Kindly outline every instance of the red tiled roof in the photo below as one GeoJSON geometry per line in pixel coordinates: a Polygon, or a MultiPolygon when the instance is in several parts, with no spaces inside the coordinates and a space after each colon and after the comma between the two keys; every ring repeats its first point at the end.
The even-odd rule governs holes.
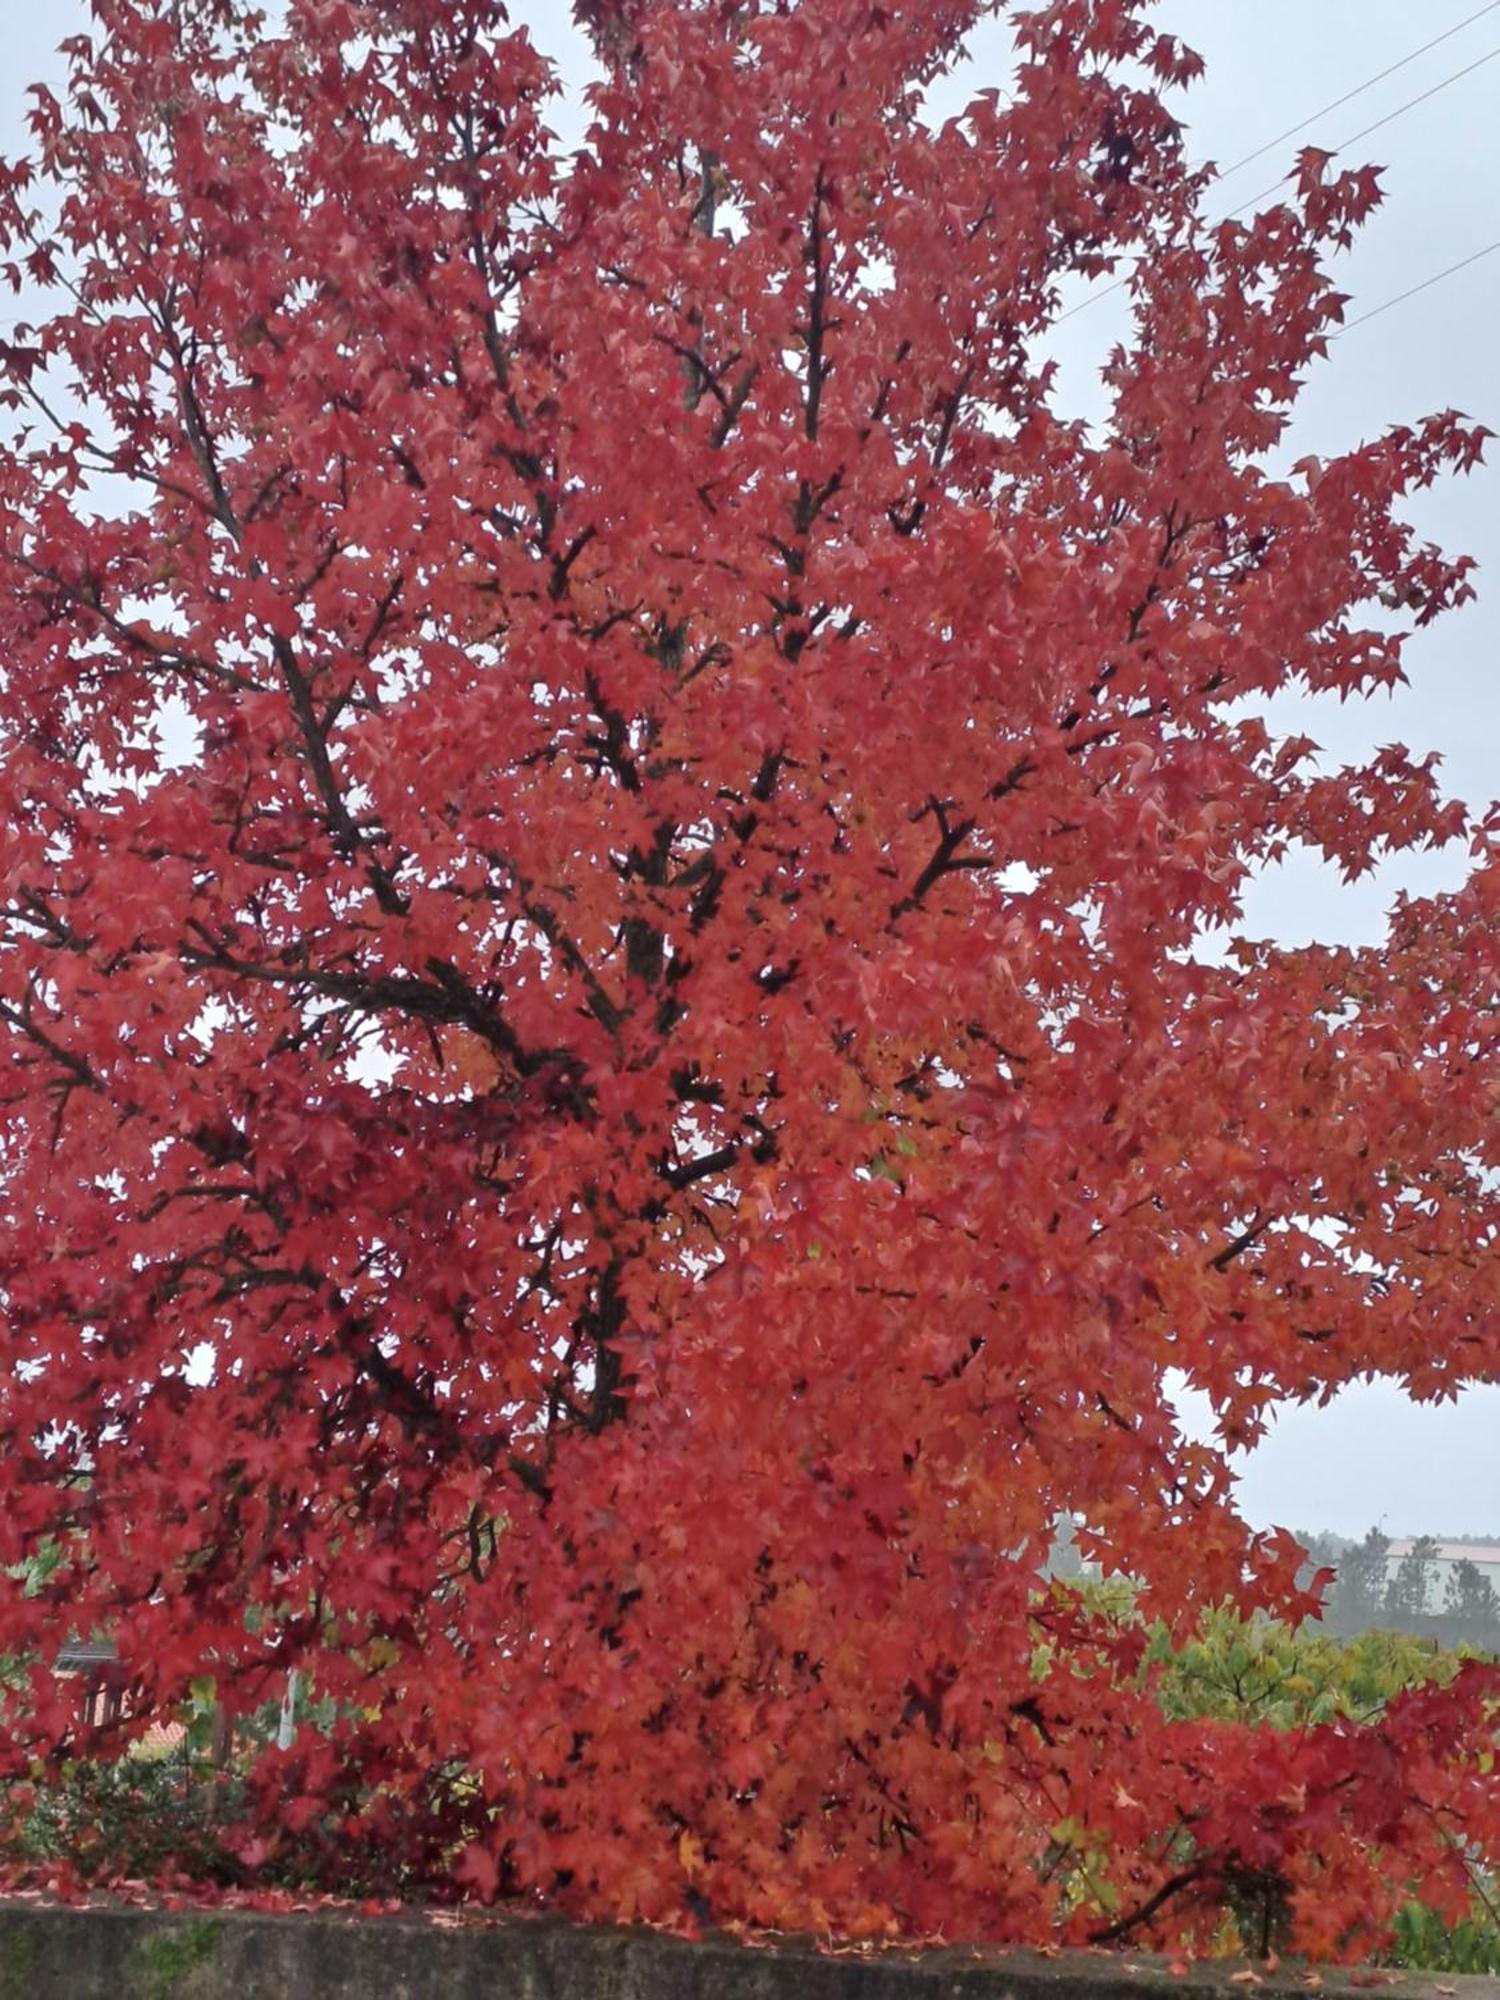
{"type": "Polygon", "coordinates": [[[181,1723],[153,1721],[145,1732],[132,1746],[132,1754],[151,1756],[165,1755],[180,1747],[186,1736],[186,1729],[181,1723]]]}

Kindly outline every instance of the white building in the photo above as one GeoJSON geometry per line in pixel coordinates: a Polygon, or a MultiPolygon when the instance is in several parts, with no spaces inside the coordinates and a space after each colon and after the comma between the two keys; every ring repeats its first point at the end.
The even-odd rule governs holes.
{"type": "MultiPolygon", "coordinates": [[[[1490,1584],[1500,1598],[1500,1544],[1488,1544],[1434,1541],[1426,1576],[1426,1610],[1441,1613],[1447,1605],[1449,1583],[1459,1562],[1470,1562],[1490,1584]]],[[[1402,1560],[1411,1555],[1416,1545],[1415,1538],[1397,1538],[1390,1542],[1386,1559],[1386,1577],[1388,1585],[1395,1576],[1402,1560]]]]}

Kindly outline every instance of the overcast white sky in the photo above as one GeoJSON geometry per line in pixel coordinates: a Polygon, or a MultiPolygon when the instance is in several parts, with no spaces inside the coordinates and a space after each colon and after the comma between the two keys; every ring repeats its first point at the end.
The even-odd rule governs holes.
{"type": "MultiPolygon", "coordinates": [[[[1384,164],[1387,202],[1339,273],[1353,319],[1500,238],[1500,0],[1214,0],[1161,0],[1156,18],[1206,56],[1208,76],[1179,102],[1195,152],[1225,167],[1469,17],[1457,33],[1225,181],[1223,207],[1257,198],[1303,143],[1334,148],[1426,91],[1436,92],[1352,146],[1349,158],[1384,164]],[[1472,63],[1480,66],[1445,88],[1445,80],[1472,63]]],[[[1500,1388],[1468,1391],[1455,1406],[1416,1408],[1387,1384],[1350,1389],[1326,1410],[1289,1410],[1242,1468],[1241,1501],[1252,1521],[1358,1534],[1377,1521],[1393,1533],[1500,1533],[1500,1388]]],[[[1424,496],[1418,519],[1424,533],[1480,559],[1480,602],[1425,633],[1411,650],[1412,687],[1375,705],[1298,704],[1295,723],[1336,755],[1395,740],[1441,753],[1450,790],[1477,806],[1500,794],[1500,444],[1490,468],[1424,496]]],[[[1304,396],[1291,455],[1335,450],[1436,409],[1455,407],[1500,429],[1500,249],[1342,337],[1304,396]]],[[[1451,886],[1462,874],[1461,855],[1407,857],[1369,882],[1347,889],[1314,863],[1291,862],[1265,876],[1248,901],[1248,927],[1285,941],[1373,942],[1391,893],[1451,886]]],[[[26,84],[63,75],[55,44],[87,23],[84,0],[3,0],[0,154],[23,151],[26,84]]],[[[1097,364],[1123,324],[1119,294],[1076,313],[1056,334],[1065,394],[1083,414],[1098,406],[1097,364]]],[[[566,0],[521,0],[512,10],[575,88],[585,66],[566,0]]],[[[938,111],[957,110],[972,89],[1006,82],[1009,37],[998,23],[976,35],[971,64],[933,94],[938,111]]],[[[553,118],[565,138],[577,133],[576,114],[553,118]]]]}

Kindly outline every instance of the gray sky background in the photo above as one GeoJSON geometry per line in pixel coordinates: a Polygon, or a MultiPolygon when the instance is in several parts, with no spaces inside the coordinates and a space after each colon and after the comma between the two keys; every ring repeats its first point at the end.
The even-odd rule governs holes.
{"type": "MultiPolygon", "coordinates": [[[[1382,163],[1387,201],[1338,272],[1352,319],[1500,239],[1500,0],[1456,34],[1223,182],[1223,208],[1256,199],[1305,143],[1333,149],[1473,62],[1483,65],[1351,146],[1348,160],[1382,163]]],[[[1455,1405],[1416,1408],[1388,1383],[1348,1389],[1329,1408],[1285,1411],[1264,1444],[1241,1462],[1241,1502],[1252,1521],[1357,1534],[1377,1521],[1391,1531],[1500,1535],[1500,1388],[1468,1390],[1455,1405]]],[[[1474,0],[1160,0],[1156,19],[1205,55],[1208,75],[1177,102],[1195,154],[1227,166],[1474,13],[1474,0]]],[[[1500,441],[1488,469],[1424,495],[1414,517],[1425,534],[1480,560],[1480,601],[1419,637],[1408,654],[1412,685],[1389,699],[1345,709],[1328,700],[1280,704],[1272,719],[1308,732],[1335,758],[1391,741],[1441,752],[1449,789],[1477,807],[1500,795],[1500,441]]],[[[1306,391],[1287,456],[1338,451],[1397,423],[1450,407],[1500,427],[1500,250],[1342,336],[1306,391]]],[[[1351,889],[1312,859],[1293,859],[1262,877],[1247,902],[1246,928],[1285,941],[1374,942],[1391,895],[1452,887],[1464,872],[1461,853],[1405,857],[1351,889]]],[[[1,0],[0,154],[25,150],[26,85],[65,74],[55,44],[88,24],[83,0],[1,0]]],[[[1126,321],[1119,293],[1079,310],[1055,334],[1063,398],[1081,415],[1101,408],[1097,366],[1126,321]]],[[[968,64],[933,91],[934,113],[955,112],[975,89],[1006,82],[1010,36],[998,22],[975,35],[968,64]]],[[[566,0],[523,0],[512,9],[575,90],[586,66],[566,0]]],[[[575,103],[551,121],[568,141],[580,130],[575,103]]]]}

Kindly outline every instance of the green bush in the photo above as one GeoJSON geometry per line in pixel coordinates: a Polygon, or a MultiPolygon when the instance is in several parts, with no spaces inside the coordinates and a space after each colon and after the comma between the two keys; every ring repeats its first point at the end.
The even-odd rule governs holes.
{"type": "MultiPolygon", "coordinates": [[[[1225,1607],[1206,1615],[1194,1640],[1174,1650],[1163,1628],[1152,1633],[1145,1670],[1154,1675],[1157,1698],[1169,1717],[1261,1722],[1283,1730],[1311,1727],[1345,1718],[1361,1723],[1375,1719],[1397,1693],[1420,1684],[1449,1681],[1474,1648],[1444,1649],[1435,1639],[1394,1631],[1367,1631],[1342,1639],[1313,1624],[1296,1629],[1263,1617],[1245,1618],[1225,1607]]],[[[1411,1901],[1400,1914],[1389,1962],[1406,1969],[1458,1973],[1500,1973],[1500,1918],[1490,1885],[1477,1871],[1472,1914],[1451,1926],[1423,1903],[1411,1901]]]]}
{"type": "Polygon", "coordinates": [[[84,1878],[99,1874],[149,1879],[171,1869],[212,1881],[229,1880],[235,1871],[222,1846],[223,1830],[239,1816],[238,1781],[197,1773],[178,1760],[128,1757],[117,1762],[79,1761],[32,1791],[20,1826],[17,1858],[24,1863],[68,1862],[84,1878]]]}
{"type": "Polygon", "coordinates": [[[1393,1963],[1403,1968],[1466,1974],[1500,1974],[1500,1923],[1493,1912],[1478,1903],[1474,1915],[1450,1926],[1423,1904],[1414,1902],[1406,1906],[1397,1919],[1395,1944],[1391,1956],[1393,1963]]]}

